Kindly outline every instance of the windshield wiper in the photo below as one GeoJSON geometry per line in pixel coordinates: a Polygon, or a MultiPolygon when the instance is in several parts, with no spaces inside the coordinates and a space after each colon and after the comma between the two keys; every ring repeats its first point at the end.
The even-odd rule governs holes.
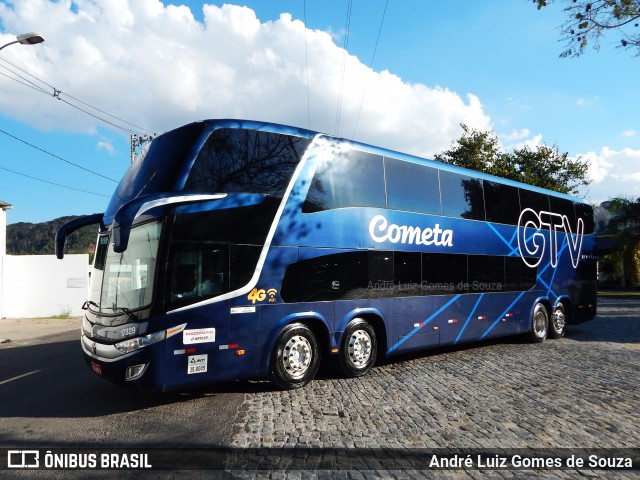
{"type": "Polygon", "coordinates": [[[138,320],[138,318],[132,311],[125,307],[117,307],[115,308],[119,308],[122,312],[126,314],[129,319],[129,320],[136,321],[138,320]]]}

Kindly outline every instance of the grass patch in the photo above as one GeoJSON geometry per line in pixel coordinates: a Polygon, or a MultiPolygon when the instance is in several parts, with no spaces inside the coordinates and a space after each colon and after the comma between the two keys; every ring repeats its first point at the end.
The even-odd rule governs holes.
{"type": "Polygon", "coordinates": [[[640,299],[640,291],[599,291],[598,294],[599,297],[608,298],[623,298],[636,299],[640,299]]]}

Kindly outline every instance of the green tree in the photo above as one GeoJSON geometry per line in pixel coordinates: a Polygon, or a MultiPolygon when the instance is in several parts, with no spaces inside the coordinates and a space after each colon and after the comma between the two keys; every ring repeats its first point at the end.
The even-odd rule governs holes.
{"type": "Polygon", "coordinates": [[[619,197],[604,203],[603,205],[611,215],[609,222],[604,233],[615,237],[615,249],[612,257],[620,261],[622,281],[624,286],[640,286],[640,198],[634,200],[629,198],[619,197]]]}
{"type": "Polygon", "coordinates": [[[472,129],[463,124],[463,134],[452,146],[449,150],[435,156],[436,160],[485,173],[556,191],[562,193],[578,194],[581,189],[589,184],[586,175],[590,164],[579,157],[575,159],[569,157],[567,153],[562,153],[554,146],[540,145],[534,148],[523,147],[510,152],[502,152],[495,132],[485,132],[472,129]]]}
{"type": "MultiPolygon", "coordinates": [[[[597,51],[600,47],[600,40],[607,31],[614,31],[619,38],[619,48],[636,51],[636,56],[640,56],[640,0],[563,0],[570,4],[564,8],[566,20],[562,27],[561,37],[566,43],[567,49],[559,55],[565,57],[569,56],[576,57],[582,54],[587,46],[591,46],[597,51]]],[[[555,0],[533,0],[539,10],[546,7],[555,0]]]]}

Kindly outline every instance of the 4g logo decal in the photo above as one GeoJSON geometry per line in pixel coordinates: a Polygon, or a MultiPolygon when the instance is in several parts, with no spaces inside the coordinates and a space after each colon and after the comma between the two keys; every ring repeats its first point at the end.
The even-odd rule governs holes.
{"type": "Polygon", "coordinates": [[[268,303],[276,303],[276,298],[277,290],[272,288],[267,290],[254,288],[248,295],[248,299],[254,304],[257,302],[261,302],[268,298],[268,303]]]}
{"type": "Polygon", "coordinates": [[[557,267],[559,245],[562,245],[562,240],[559,236],[560,231],[564,231],[573,267],[577,268],[580,259],[584,230],[584,223],[582,218],[578,218],[575,236],[567,216],[544,211],[537,212],[527,207],[521,213],[519,218],[517,239],[521,258],[530,268],[536,268],[541,262],[544,255],[548,252],[552,269],[557,267]],[[549,232],[549,244],[547,249],[546,235],[540,231],[546,227],[549,232]],[[535,229],[535,232],[531,234],[531,229],[535,229]],[[531,257],[537,257],[534,262],[531,257]]]}

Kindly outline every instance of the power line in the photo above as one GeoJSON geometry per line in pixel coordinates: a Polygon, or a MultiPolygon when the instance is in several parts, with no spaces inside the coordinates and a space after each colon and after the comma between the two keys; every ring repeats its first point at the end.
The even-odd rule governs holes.
{"type": "MultiPolygon", "coordinates": [[[[389,0],[386,0],[385,5],[380,23],[376,40],[371,60],[369,66],[372,71],[373,68],[373,64],[376,54],[380,38],[389,0]]],[[[356,132],[360,116],[363,106],[365,96],[367,91],[370,75],[367,78],[367,79],[361,100],[357,115],[352,137],[352,139],[355,139],[356,132]]]]}
{"type": "Polygon", "coordinates": [[[26,174],[1,166],[0,165],[0,170],[2,170],[34,180],[53,185],[59,187],[68,189],[80,192],[97,196],[105,197],[109,198],[109,195],[100,194],[60,184],[46,180],[26,174]]]}
{"type": "Polygon", "coordinates": [[[344,83],[346,67],[346,63],[348,55],[348,47],[350,26],[352,9],[353,1],[349,0],[347,14],[345,29],[345,35],[343,60],[341,74],[341,79],[339,91],[339,96],[336,115],[335,134],[337,136],[339,132],[339,126],[341,113],[342,103],[344,88],[344,83]]]}
{"type": "Polygon", "coordinates": [[[308,128],[311,129],[310,114],[310,104],[309,81],[309,73],[308,56],[307,33],[307,27],[306,4],[306,0],[304,0],[303,4],[304,26],[305,51],[306,81],[307,99],[307,108],[308,124],[308,128]]]}
{"type": "Polygon", "coordinates": [[[53,91],[53,93],[50,92],[6,66],[0,65],[3,68],[7,70],[17,77],[24,81],[21,81],[8,75],[4,74],[3,75],[23,85],[28,86],[48,96],[52,96],[74,108],[120,130],[130,134],[138,134],[142,131],[149,133],[154,133],[145,128],[127,121],[79,99],[56,88],[52,85],[34,75],[4,58],[0,57],[1,60],[28,76],[41,83],[53,91]],[[74,102],[78,103],[92,110],[100,113],[122,123],[118,124],[99,115],[91,112],[73,103],[74,102]],[[70,100],[62,99],[62,94],[70,100]],[[136,130],[129,128],[134,126],[136,130]],[[31,85],[25,85],[26,82],[31,85]]]}
{"type": "Polygon", "coordinates": [[[66,163],[83,170],[92,174],[114,182],[118,183],[118,181],[112,178],[106,176],[94,171],[72,162],[61,157],[22,139],[5,131],[0,128],[0,133],[1,133],[20,142],[66,163]]]}

